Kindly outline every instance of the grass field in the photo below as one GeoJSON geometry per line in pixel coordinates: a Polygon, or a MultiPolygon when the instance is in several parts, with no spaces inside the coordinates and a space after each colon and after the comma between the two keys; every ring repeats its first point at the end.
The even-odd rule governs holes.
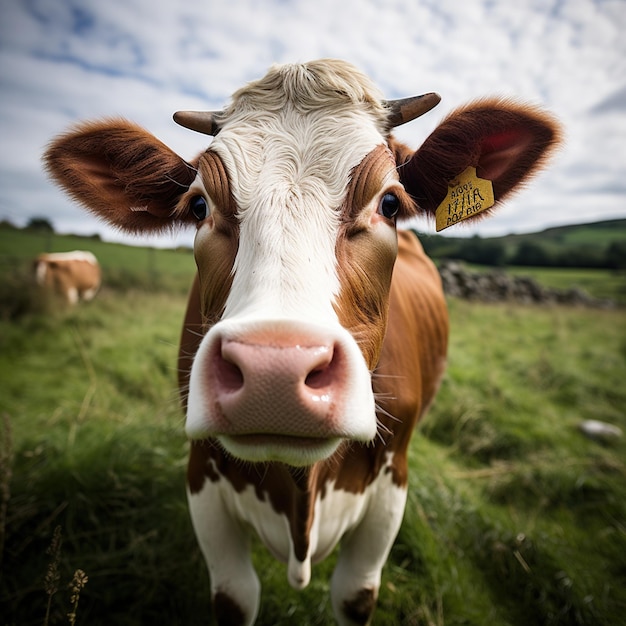
{"type": "MultiPolygon", "coordinates": [[[[603,443],[587,439],[577,430],[581,419],[605,419],[626,431],[626,318],[623,311],[488,305],[450,300],[452,330],[448,370],[436,403],[412,441],[410,492],[404,523],[384,572],[380,599],[374,620],[375,625],[507,625],[552,624],[621,625],[626,611],[626,441],[603,443]]],[[[186,445],[175,385],[177,344],[193,262],[188,253],[160,251],[154,254],[160,277],[147,288],[137,288],[141,278],[129,273],[129,284],[105,288],[93,303],[46,317],[36,312],[0,320],[0,415],[3,419],[2,485],[4,489],[2,578],[0,589],[0,623],[24,626],[43,624],[51,597],[49,624],[67,624],[73,607],[68,585],[78,568],[89,576],[77,608],[76,624],[210,624],[207,574],[189,522],[184,494],[186,445]],[[57,583],[48,571],[54,556],[47,553],[57,526],[62,534],[57,583]]],[[[259,625],[324,625],[332,622],[327,588],[334,557],[314,568],[312,584],[301,593],[288,588],[285,569],[255,543],[255,561],[264,587],[259,625]]],[[[99,252],[105,270],[123,267],[110,248],[107,262],[99,252]]],[[[146,250],[123,251],[145,259],[146,250]]],[[[127,267],[142,273],[143,261],[127,267]]]]}

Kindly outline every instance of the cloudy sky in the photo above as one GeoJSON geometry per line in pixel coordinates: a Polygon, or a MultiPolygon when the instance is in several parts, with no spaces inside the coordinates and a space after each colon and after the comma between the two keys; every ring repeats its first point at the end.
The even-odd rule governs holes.
{"type": "MultiPolygon", "coordinates": [[[[444,98],[434,112],[396,131],[400,138],[417,147],[447,112],[470,99],[499,93],[539,104],[554,112],[565,125],[567,143],[549,168],[489,220],[482,221],[479,226],[445,231],[451,235],[498,235],[539,230],[552,226],[626,216],[626,0],[184,0],[0,0],[0,218],[21,226],[33,217],[46,216],[59,232],[100,233],[104,239],[129,241],[80,210],[46,179],[39,158],[48,140],[78,120],[120,115],[138,122],[187,159],[206,147],[207,138],[174,125],[171,115],[177,109],[220,109],[239,86],[263,75],[271,64],[331,57],[347,59],[371,76],[390,99],[435,90],[444,98]]],[[[165,242],[177,246],[191,242],[193,233],[182,233],[165,242]]],[[[416,226],[434,232],[426,223],[416,226]]]]}

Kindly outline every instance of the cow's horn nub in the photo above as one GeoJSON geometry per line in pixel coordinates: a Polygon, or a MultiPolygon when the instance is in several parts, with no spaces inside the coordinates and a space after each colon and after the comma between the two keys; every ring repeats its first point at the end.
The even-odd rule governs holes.
{"type": "Polygon", "coordinates": [[[191,130],[205,134],[214,136],[219,132],[220,126],[218,122],[219,112],[204,111],[206,112],[190,111],[179,111],[173,114],[174,121],[180,125],[191,130]]]}
{"type": "Polygon", "coordinates": [[[389,115],[388,119],[389,127],[393,128],[415,119],[426,113],[436,106],[440,102],[441,98],[437,93],[431,93],[421,95],[402,99],[385,101],[384,103],[389,110],[389,115]]]}

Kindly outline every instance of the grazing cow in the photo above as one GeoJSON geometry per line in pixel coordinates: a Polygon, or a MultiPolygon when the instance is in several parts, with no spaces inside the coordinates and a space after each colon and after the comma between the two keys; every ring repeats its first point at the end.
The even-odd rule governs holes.
{"type": "Polygon", "coordinates": [[[400,525],[407,495],[407,450],[414,427],[433,400],[446,362],[448,326],[445,300],[438,273],[413,234],[396,230],[397,219],[443,212],[443,222],[475,217],[485,192],[467,172],[472,171],[490,186],[496,204],[543,164],[560,131],[551,117],[533,107],[495,98],[471,104],[449,115],[415,152],[392,138],[390,129],[425,112],[440,100],[436,94],[387,102],[367,78],[344,61],[323,61],[273,67],[263,78],[235,92],[231,104],[220,113],[177,112],[175,120],[189,128],[215,137],[207,150],[188,163],[146,131],[122,119],[85,123],[56,140],[45,155],[50,173],[76,199],[105,220],[129,232],[152,233],[180,224],[196,224],[195,255],[198,272],[190,294],[179,354],[180,381],[191,448],[188,469],[188,497],[193,524],[210,573],[214,611],[219,624],[252,624],[259,608],[260,584],[251,562],[248,529],[253,528],[272,554],[286,563],[289,584],[300,589],[309,583],[311,566],[341,545],[331,584],[332,605],[339,624],[368,624],[375,606],[382,569],[400,525]]]}
{"type": "Polygon", "coordinates": [[[101,271],[96,257],[90,252],[76,250],[71,252],[59,253],[46,253],[38,255],[34,262],[35,277],[38,285],[50,290],[64,298],[70,304],[75,304],[80,300],[88,301],[94,298],[100,286],[101,280],[101,271]]]}

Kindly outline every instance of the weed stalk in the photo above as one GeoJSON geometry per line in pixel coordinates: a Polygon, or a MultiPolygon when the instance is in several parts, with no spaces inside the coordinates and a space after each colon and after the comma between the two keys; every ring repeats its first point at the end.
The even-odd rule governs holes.
{"type": "Polygon", "coordinates": [[[10,486],[12,475],[12,457],[13,453],[12,444],[12,431],[10,418],[7,413],[2,413],[2,439],[0,443],[0,581],[2,574],[2,568],[6,530],[6,523],[8,504],[10,497],[10,486]]]}
{"type": "Polygon", "coordinates": [[[44,622],[44,626],[48,626],[53,595],[58,591],[58,585],[60,577],[59,568],[62,541],[61,530],[61,526],[56,526],[53,535],[52,541],[46,552],[51,558],[44,580],[44,588],[48,597],[47,607],[44,622]]]}

